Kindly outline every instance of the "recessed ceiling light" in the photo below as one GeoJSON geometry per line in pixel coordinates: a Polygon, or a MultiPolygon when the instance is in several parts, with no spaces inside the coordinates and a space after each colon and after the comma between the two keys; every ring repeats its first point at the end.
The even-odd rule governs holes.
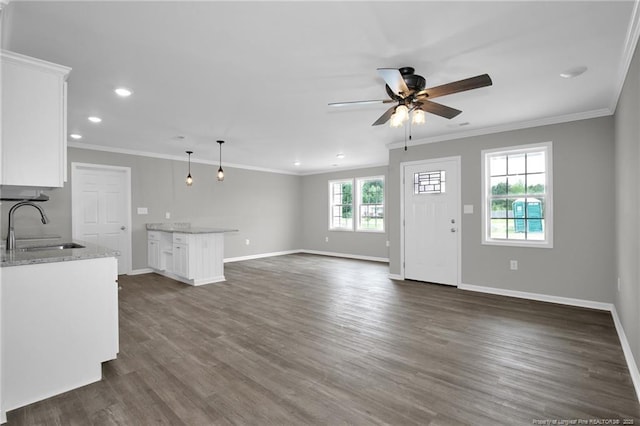
{"type": "Polygon", "coordinates": [[[337,167],[339,165],[335,163],[330,166],[334,167],[337,167]]]}
{"type": "Polygon", "coordinates": [[[576,77],[581,75],[589,69],[585,66],[577,66],[564,71],[564,72],[560,73],[561,78],[567,78],[567,79],[576,77]]]}
{"type": "Polygon", "coordinates": [[[296,161],[292,164],[295,166],[300,166],[301,162],[300,161],[296,161]]]}
{"type": "Polygon", "coordinates": [[[340,153],[335,156],[339,159],[342,159],[346,156],[342,153],[340,153]]]}
{"type": "Polygon", "coordinates": [[[88,117],[88,120],[93,123],[99,123],[103,120],[100,118],[95,116],[92,116],[88,117]]]}
{"type": "Polygon", "coordinates": [[[70,134],[69,137],[73,139],[78,140],[82,138],[82,135],[74,133],[72,134],[70,134]]]}
{"type": "Polygon", "coordinates": [[[132,91],[128,89],[123,87],[119,87],[114,90],[117,95],[121,97],[127,97],[131,95],[132,93],[132,91]]]}

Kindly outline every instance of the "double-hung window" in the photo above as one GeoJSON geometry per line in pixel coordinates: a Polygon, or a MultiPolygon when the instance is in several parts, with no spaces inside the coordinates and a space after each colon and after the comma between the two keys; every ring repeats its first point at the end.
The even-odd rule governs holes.
{"type": "Polygon", "coordinates": [[[384,232],[384,176],[376,176],[363,178],[336,180],[329,181],[329,230],[335,230],[373,232],[384,232]]]}
{"type": "Polygon", "coordinates": [[[378,176],[376,177],[360,178],[356,179],[357,185],[357,231],[384,232],[384,176],[378,176]]]}
{"type": "Polygon", "coordinates": [[[537,247],[553,247],[552,143],[543,143],[482,151],[483,197],[483,244],[537,247]]]}
{"type": "Polygon", "coordinates": [[[329,230],[353,230],[353,179],[339,180],[329,181],[329,230]]]}

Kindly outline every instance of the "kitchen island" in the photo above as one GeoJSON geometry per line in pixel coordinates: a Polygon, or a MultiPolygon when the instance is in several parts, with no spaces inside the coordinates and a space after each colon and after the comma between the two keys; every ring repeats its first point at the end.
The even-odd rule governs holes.
{"type": "Polygon", "coordinates": [[[119,349],[118,338],[118,292],[116,251],[78,241],[76,244],[84,247],[39,249],[30,251],[2,250],[0,262],[0,385],[0,422],[6,421],[6,412],[100,380],[102,376],[101,363],[116,358],[119,349]]]}
{"type": "Polygon", "coordinates": [[[193,227],[188,223],[150,223],[146,225],[147,231],[148,266],[155,272],[164,276],[195,286],[225,281],[224,272],[224,234],[228,232],[236,232],[237,230],[231,229],[200,227],[193,227]]]}

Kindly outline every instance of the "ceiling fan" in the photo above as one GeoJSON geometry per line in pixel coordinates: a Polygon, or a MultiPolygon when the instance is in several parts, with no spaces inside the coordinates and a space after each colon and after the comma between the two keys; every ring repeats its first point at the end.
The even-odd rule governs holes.
{"type": "Polygon", "coordinates": [[[413,67],[403,67],[398,69],[388,68],[377,68],[380,77],[386,82],[385,89],[391,99],[328,103],[333,107],[386,103],[397,103],[380,116],[372,125],[374,126],[383,124],[391,120],[391,127],[400,127],[409,117],[409,112],[413,113],[413,124],[424,124],[424,113],[428,112],[451,120],[463,111],[431,101],[430,99],[492,85],[492,81],[488,74],[484,74],[469,78],[425,89],[426,82],[423,76],[417,75],[413,67]]]}

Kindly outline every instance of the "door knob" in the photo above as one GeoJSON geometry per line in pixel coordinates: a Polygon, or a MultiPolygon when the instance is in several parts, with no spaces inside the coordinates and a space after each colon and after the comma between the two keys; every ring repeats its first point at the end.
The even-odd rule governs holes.
{"type": "Polygon", "coordinates": [[[125,226],[121,226],[120,230],[121,229],[122,230],[126,230],[126,227],[125,226]]]}

